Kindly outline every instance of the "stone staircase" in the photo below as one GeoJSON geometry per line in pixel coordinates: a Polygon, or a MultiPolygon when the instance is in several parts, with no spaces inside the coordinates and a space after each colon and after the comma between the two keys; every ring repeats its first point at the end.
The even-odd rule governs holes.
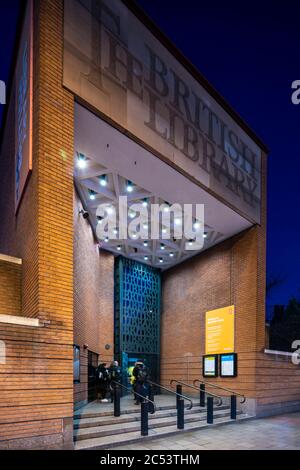
{"type": "MultiPolygon", "coordinates": [[[[214,408],[214,425],[207,424],[207,414],[206,408],[201,408],[196,403],[191,410],[185,409],[185,430],[178,430],[177,425],[177,413],[175,404],[166,404],[168,405],[157,406],[156,411],[153,415],[149,414],[149,435],[145,437],[141,437],[140,410],[140,406],[122,411],[121,417],[113,417],[113,410],[103,411],[77,412],[74,417],[74,444],[75,450],[109,449],[121,445],[125,445],[146,440],[158,438],[190,431],[194,431],[232,422],[230,418],[230,408],[227,404],[214,408]]],[[[248,415],[238,412],[237,415],[237,420],[249,419],[248,415]]]]}

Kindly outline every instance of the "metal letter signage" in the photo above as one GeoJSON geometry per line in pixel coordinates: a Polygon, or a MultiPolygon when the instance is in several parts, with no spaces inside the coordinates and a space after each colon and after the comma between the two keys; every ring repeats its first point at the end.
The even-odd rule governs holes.
{"type": "Polygon", "coordinates": [[[28,2],[26,14],[21,37],[20,46],[17,62],[15,80],[15,94],[16,106],[15,129],[15,210],[17,211],[29,174],[32,169],[32,82],[33,78],[32,57],[33,51],[32,0],[28,2]]]}
{"type": "Polygon", "coordinates": [[[260,222],[261,176],[261,149],[194,77],[134,14],[126,6],[121,0],[65,0],[64,29],[64,85],[78,96],[153,149],[154,153],[167,159],[174,166],[195,179],[223,201],[254,222],[260,222]]]}

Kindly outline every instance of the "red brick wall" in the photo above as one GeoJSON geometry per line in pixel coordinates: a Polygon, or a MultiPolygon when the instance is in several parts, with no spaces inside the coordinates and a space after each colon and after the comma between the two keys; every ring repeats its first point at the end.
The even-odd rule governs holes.
{"type": "Polygon", "coordinates": [[[74,398],[76,407],[87,401],[87,373],[88,349],[99,354],[99,360],[106,362],[113,360],[114,346],[114,256],[103,251],[99,252],[98,244],[95,240],[90,224],[78,213],[82,206],[76,194],[74,200],[74,343],[80,346],[81,377],[80,384],[74,384],[74,398]],[[111,346],[109,350],[104,349],[106,344],[111,346]],[[84,345],[89,345],[85,350],[84,345]]]}
{"type": "Polygon", "coordinates": [[[253,353],[257,350],[255,324],[256,310],[256,293],[255,273],[256,263],[253,257],[253,249],[255,249],[256,229],[254,228],[239,236],[225,242],[166,272],[163,277],[163,283],[161,357],[162,366],[161,373],[162,381],[167,385],[172,378],[182,379],[191,383],[195,379],[201,377],[202,371],[202,357],[205,353],[205,311],[235,304],[235,349],[239,356],[239,377],[231,380],[217,379],[216,382],[231,386],[252,397],[255,392],[255,357],[253,353]]]}
{"type": "Polygon", "coordinates": [[[13,261],[6,261],[2,259],[0,253],[0,314],[21,315],[21,287],[22,265],[17,262],[13,261]]]}
{"type": "Polygon", "coordinates": [[[21,281],[22,303],[21,315],[39,318],[50,322],[49,326],[44,328],[21,327],[0,323],[0,339],[5,341],[7,353],[6,363],[0,365],[0,391],[1,395],[0,412],[0,448],[53,448],[72,447],[73,384],[73,126],[74,97],[62,88],[63,0],[36,0],[34,6],[34,85],[33,108],[33,170],[17,215],[14,206],[14,94],[11,99],[0,161],[0,208],[1,212],[0,253],[21,258],[23,262],[21,281]]]}

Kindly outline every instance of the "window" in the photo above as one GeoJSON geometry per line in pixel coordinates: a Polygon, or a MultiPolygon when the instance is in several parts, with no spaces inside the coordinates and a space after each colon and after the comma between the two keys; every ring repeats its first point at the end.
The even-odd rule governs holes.
{"type": "Polygon", "coordinates": [[[80,383],[80,347],[76,345],[74,345],[73,348],[73,359],[74,377],[74,383],[80,383]]]}

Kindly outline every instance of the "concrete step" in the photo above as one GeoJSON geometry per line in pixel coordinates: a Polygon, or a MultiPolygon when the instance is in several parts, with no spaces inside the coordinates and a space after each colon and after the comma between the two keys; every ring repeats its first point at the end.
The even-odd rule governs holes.
{"type": "Polygon", "coordinates": [[[221,411],[218,417],[216,415],[213,426],[208,424],[205,419],[186,423],[184,430],[178,430],[176,424],[164,425],[149,429],[149,436],[141,436],[140,430],[129,430],[128,432],[120,434],[113,434],[97,437],[78,440],[74,443],[75,450],[89,450],[108,449],[137,442],[151,440],[172,435],[201,430],[216,426],[224,425],[232,423],[238,423],[248,419],[252,419],[252,417],[244,414],[239,414],[236,421],[231,420],[229,416],[223,416],[221,411]]]}
{"type": "MultiPolygon", "coordinates": [[[[74,417],[75,420],[89,418],[104,417],[109,416],[113,416],[113,410],[110,410],[98,412],[92,412],[94,411],[88,412],[83,412],[79,411],[75,412],[74,417]]],[[[122,414],[131,415],[140,413],[140,406],[134,406],[130,407],[123,410],[122,409],[122,414]]],[[[158,411],[163,410],[176,409],[176,404],[172,405],[168,405],[156,406],[156,410],[158,411]]]]}
{"type": "MultiPolygon", "coordinates": [[[[119,423],[102,425],[97,427],[79,429],[75,431],[74,436],[75,441],[90,439],[112,435],[117,435],[136,431],[140,431],[141,427],[140,422],[127,422],[119,423]]],[[[149,429],[154,429],[169,426],[176,426],[178,417],[174,416],[162,417],[158,416],[149,421],[149,429]]],[[[206,421],[206,414],[200,413],[190,415],[185,416],[185,423],[198,423],[202,421],[206,421]]],[[[226,410],[215,412],[215,418],[230,417],[230,412],[226,410]]]]}
{"type": "MultiPolygon", "coordinates": [[[[140,408],[138,408],[135,413],[128,414],[128,413],[123,414],[119,417],[115,417],[112,415],[106,416],[108,415],[87,418],[85,417],[78,419],[74,416],[74,429],[80,429],[93,427],[113,424],[120,423],[124,423],[135,422],[140,421],[140,408]]],[[[177,412],[175,406],[168,409],[158,409],[153,415],[149,414],[149,420],[152,420],[160,417],[160,418],[176,416],[177,412]]],[[[193,414],[201,414],[201,413],[206,415],[207,411],[206,408],[195,406],[190,410],[185,409],[185,416],[193,414]]],[[[229,406],[223,405],[215,409],[217,410],[229,410],[229,406]]]]}

